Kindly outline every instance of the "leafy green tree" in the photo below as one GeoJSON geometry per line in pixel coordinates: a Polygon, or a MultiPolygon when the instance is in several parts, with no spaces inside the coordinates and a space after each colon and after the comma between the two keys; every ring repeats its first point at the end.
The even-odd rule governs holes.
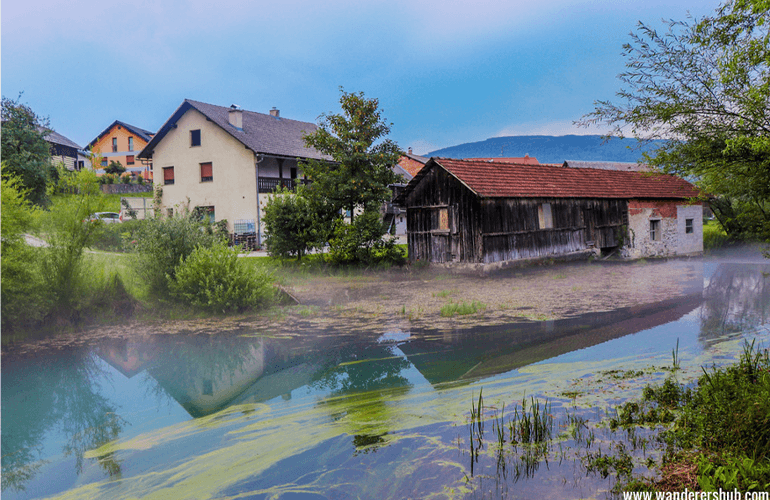
{"type": "Polygon", "coordinates": [[[303,170],[313,182],[308,191],[308,196],[318,198],[333,211],[348,210],[353,218],[356,208],[364,210],[379,210],[382,203],[390,199],[392,193],[387,186],[399,181],[392,168],[399,160],[401,152],[397,144],[386,138],[390,131],[390,125],[384,121],[377,98],[365,98],[363,93],[348,93],[341,89],[341,114],[321,115],[320,126],[314,133],[305,136],[305,144],[330,157],[336,163],[330,166],[328,162],[311,160],[302,166],[303,170]]]}
{"type": "Polygon", "coordinates": [[[317,229],[319,223],[316,211],[313,207],[311,201],[305,196],[303,187],[300,186],[296,195],[286,189],[277,191],[269,198],[264,210],[263,220],[265,224],[266,232],[265,242],[271,256],[289,257],[296,255],[298,259],[315,246],[319,237],[317,229]]]}
{"type": "Polygon", "coordinates": [[[118,161],[113,160],[109,162],[109,165],[105,169],[105,173],[110,174],[115,174],[119,176],[125,172],[126,168],[118,161]]]}
{"type": "Polygon", "coordinates": [[[15,101],[2,96],[2,121],[1,150],[3,159],[2,172],[2,177],[15,176],[21,181],[20,187],[27,191],[27,197],[33,204],[44,205],[47,200],[46,191],[52,172],[50,147],[44,138],[49,125],[48,120],[40,117],[28,106],[20,103],[18,97],[15,101]]]}
{"type": "Polygon", "coordinates": [[[39,256],[37,251],[25,243],[24,234],[32,229],[36,224],[38,211],[28,200],[26,196],[27,190],[21,187],[22,182],[16,175],[2,176],[1,185],[2,199],[0,209],[2,213],[0,220],[1,250],[0,268],[2,289],[1,314],[3,331],[9,331],[18,326],[33,322],[43,315],[43,295],[41,291],[43,283],[39,271],[39,256]]]}
{"type": "Polygon", "coordinates": [[[714,14],[701,20],[670,21],[663,34],[641,22],[624,49],[627,69],[619,77],[624,86],[617,92],[618,102],[598,101],[594,112],[584,116],[579,123],[586,125],[603,123],[611,126],[611,135],[623,136],[629,134],[644,139],[667,139],[665,146],[645,155],[648,162],[664,171],[695,180],[712,199],[712,208],[725,229],[733,237],[770,238],[770,51],[768,44],[770,33],[770,2],[766,0],[727,0],[714,14]]]}
{"type": "Polygon", "coordinates": [[[103,221],[89,221],[91,214],[102,211],[106,204],[106,199],[101,190],[97,176],[92,171],[84,170],[78,172],[61,171],[57,185],[49,187],[50,206],[42,220],[49,247],[45,249],[42,270],[55,309],[53,313],[61,315],[76,313],[81,301],[88,293],[88,273],[84,266],[83,257],[85,249],[93,244],[102,229],[103,221]]]}

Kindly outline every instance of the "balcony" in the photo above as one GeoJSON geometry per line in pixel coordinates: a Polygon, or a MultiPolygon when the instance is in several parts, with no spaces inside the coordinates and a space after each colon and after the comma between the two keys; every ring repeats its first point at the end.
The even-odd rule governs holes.
{"type": "Polygon", "coordinates": [[[301,183],[305,185],[309,184],[310,180],[283,178],[263,177],[259,177],[259,193],[271,193],[280,187],[285,187],[291,191],[295,191],[297,185],[301,183]]]}

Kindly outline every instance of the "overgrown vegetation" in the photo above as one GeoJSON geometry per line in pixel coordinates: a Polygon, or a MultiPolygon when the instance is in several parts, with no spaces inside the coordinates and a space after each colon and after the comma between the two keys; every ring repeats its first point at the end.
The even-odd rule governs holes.
{"type": "Polygon", "coordinates": [[[687,388],[669,379],[660,387],[646,387],[641,402],[628,402],[619,409],[617,417],[610,420],[610,427],[671,424],[662,434],[666,447],[662,468],[663,478],[657,481],[650,480],[636,481],[625,487],[637,489],[648,489],[651,484],[657,489],[681,490],[695,486],[705,490],[770,491],[770,356],[767,349],[757,349],[753,343],[746,344],[739,363],[722,369],[705,369],[695,388],[687,388]],[[692,470],[697,485],[685,483],[675,471],[692,470]]]}
{"type": "Polygon", "coordinates": [[[181,259],[175,270],[174,278],[169,281],[169,287],[173,296],[179,300],[213,312],[241,311],[248,308],[254,308],[268,304],[273,300],[275,293],[271,285],[272,275],[265,270],[251,271],[239,261],[237,249],[229,247],[223,240],[219,240],[209,247],[197,246],[190,255],[181,259]]]}

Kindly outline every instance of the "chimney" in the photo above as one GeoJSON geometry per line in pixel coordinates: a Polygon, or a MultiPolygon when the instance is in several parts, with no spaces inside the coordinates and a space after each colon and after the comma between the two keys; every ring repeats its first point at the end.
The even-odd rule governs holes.
{"type": "Polygon", "coordinates": [[[407,153],[408,154],[412,155],[410,154],[412,154],[412,149],[413,148],[409,147],[407,153]]]}
{"type": "Polygon", "coordinates": [[[270,111],[270,115],[274,117],[279,118],[279,113],[280,113],[278,109],[275,108],[277,107],[273,107],[270,111]]]}
{"type": "Polygon", "coordinates": [[[239,130],[243,130],[243,111],[237,104],[233,104],[230,106],[228,120],[230,124],[234,127],[239,130]]]}

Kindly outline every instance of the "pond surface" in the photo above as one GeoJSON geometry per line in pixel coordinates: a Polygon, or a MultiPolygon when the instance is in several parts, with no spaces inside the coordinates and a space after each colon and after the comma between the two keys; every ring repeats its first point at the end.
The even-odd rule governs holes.
{"type": "Polygon", "coordinates": [[[692,271],[679,296],[664,301],[554,321],[521,321],[500,325],[414,328],[406,318],[385,318],[381,328],[357,330],[334,323],[300,322],[290,334],[245,326],[218,333],[212,326],[169,333],[109,329],[84,331],[77,342],[64,337],[4,347],[2,362],[2,498],[251,498],[255,499],[390,498],[603,498],[612,486],[612,480],[587,469],[584,455],[633,441],[634,472],[646,473],[645,460],[656,456],[654,448],[637,447],[638,436],[613,436],[598,422],[624,400],[638,397],[645,384],[662,382],[669,375],[686,382],[700,375],[702,366],[721,365],[736,360],[745,340],[770,343],[770,265],[692,261],[692,271]],[[530,404],[548,401],[554,422],[552,439],[542,450],[490,442],[496,420],[505,422],[526,396],[530,404]],[[483,395],[482,426],[470,421],[481,391],[483,395]],[[589,439],[574,431],[578,414],[589,439]],[[681,370],[671,371],[675,356],[681,370]]]}

